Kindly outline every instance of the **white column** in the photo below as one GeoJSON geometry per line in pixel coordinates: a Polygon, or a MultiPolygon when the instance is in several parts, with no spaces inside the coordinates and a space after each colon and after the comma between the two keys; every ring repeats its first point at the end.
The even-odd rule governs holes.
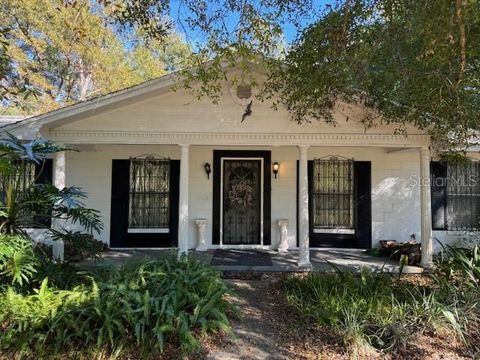
{"type": "Polygon", "coordinates": [[[55,153],[55,155],[53,161],[54,172],[53,177],[54,186],[61,190],[62,189],[66,186],[66,176],[65,172],[66,160],[66,155],[65,150],[61,152],[55,153]]]}
{"type": "Polygon", "coordinates": [[[421,218],[421,263],[423,267],[428,268],[432,267],[433,248],[432,239],[432,228],[431,205],[430,174],[430,152],[428,147],[422,147],[420,150],[420,196],[421,204],[420,208],[421,218]]]}
{"type": "Polygon", "coordinates": [[[180,145],[181,149],[180,172],[179,197],[179,210],[178,245],[178,257],[180,258],[183,254],[188,255],[189,229],[189,211],[188,207],[189,197],[189,145],[185,144],[180,145]]]}
{"type": "Polygon", "coordinates": [[[299,240],[299,254],[298,265],[302,267],[311,267],[309,252],[309,217],[308,194],[308,145],[299,145],[299,193],[298,204],[299,232],[298,236],[299,240]]]}
{"type": "MultiPolygon", "coordinates": [[[[66,187],[66,174],[65,170],[66,164],[66,154],[64,151],[62,152],[55,153],[53,161],[53,185],[57,188],[61,190],[66,187]]],[[[52,254],[53,258],[63,261],[64,259],[64,244],[62,240],[57,240],[52,243],[52,254]]],[[[53,219],[52,223],[52,227],[57,230],[61,230],[62,228],[66,227],[65,220],[61,219],[53,219]]]]}

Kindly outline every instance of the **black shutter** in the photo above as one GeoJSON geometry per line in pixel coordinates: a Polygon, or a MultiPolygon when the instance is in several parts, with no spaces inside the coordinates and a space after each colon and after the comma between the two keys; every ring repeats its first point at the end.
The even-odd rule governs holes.
{"type": "MultiPolygon", "coordinates": [[[[264,169],[261,171],[264,171],[264,190],[263,219],[263,245],[271,245],[271,182],[272,179],[271,172],[272,167],[271,162],[271,153],[272,152],[268,151],[263,152],[264,164],[264,169]]],[[[261,152],[259,152],[259,156],[263,156],[261,152]]]]}
{"type": "Polygon", "coordinates": [[[431,182],[431,203],[432,225],[433,230],[447,230],[448,227],[447,222],[447,214],[446,216],[447,208],[447,166],[444,162],[430,162],[431,182]]]}
{"type": "Polygon", "coordinates": [[[127,244],[128,216],[129,184],[130,160],[112,160],[112,189],[111,212],[110,235],[110,247],[125,247],[127,244]]]}
{"type": "MultiPolygon", "coordinates": [[[[53,180],[53,159],[46,159],[40,164],[35,164],[35,174],[36,184],[52,184],[53,180]]],[[[46,227],[51,227],[51,217],[47,216],[35,215],[33,221],[37,224],[36,228],[40,224],[46,227]]]]}
{"type": "Polygon", "coordinates": [[[212,181],[213,189],[213,207],[212,230],[212,244],[216,245],[220,245],[220,228],[221,206],[221,168],[221,153],[218,151],[214,151],[213,172],[213,183],[212,181]]]}
{"type": "Polygon", "coordinates": [[[45,159],[43,163],[44,164],[35,164],[35,176],[37,180],[36,181],[37,184],[52,184],[53,180],[53,160],[51,159],[45,159]]]}
{"type": "Polygon", "coordinates": [[[356,215],[355,219],[356,247],[363,248],[371,248],[371,162],[367,161],[354,161],[355,187],[355,200],[356,208],[355,206],[356,215]]]}
{"type": "Polygon", "coordinates": [[[178,232],[179,210],[179,191],[180,169],[180,160],[171,160],[170,163],[170,227],[170,239],[171,243],[170,246],[178,246],[178,232]]]}

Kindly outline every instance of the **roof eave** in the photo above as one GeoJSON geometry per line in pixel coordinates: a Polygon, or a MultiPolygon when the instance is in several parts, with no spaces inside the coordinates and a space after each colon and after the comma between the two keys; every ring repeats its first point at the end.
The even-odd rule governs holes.
{"type": "Polygon", "coordinates": [[[10,124],[0,127],[0,131],[9,132],[36,123],[39,129],[49,124],[59,120],[91,112],[95,112],[107,106],[122,102],[123,101],[133,99],[149,93],[153,91],[170,88],[174,84],[177,73],[172,73],[128,88],[87,100],[71,105],[67,106],[42,114],[35,116],[10,124]]]}

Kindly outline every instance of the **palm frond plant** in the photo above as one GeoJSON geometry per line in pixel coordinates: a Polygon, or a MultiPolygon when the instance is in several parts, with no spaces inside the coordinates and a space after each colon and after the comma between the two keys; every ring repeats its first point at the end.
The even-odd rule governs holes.
{"type": "Polygon", "coordinates": [[[72,186],[59,189],[49,184],[40,184],[36,182],[42,171],[48,156],[60,151],[71,150],[63,146],[41,139],[37,139],[27,142],[18,139],[9,133],[7,138],[0,140],[0,233],[7,234],[17,234],[26,235],[25,229],[33,227],[48,228],[45,220],[60,219],[70,223],[80,225],[88,232],[100,232],[103,227],[98,210],[87,208],[83,202],[87,195],[80,188],[72,186]],[[35,167],[39,167],[41,171],[35,171],[35,167]]]}
{"type": "Polygon", "coordinates": [[[28,142],[23,141],[15,137],[15,136],[7,132],[7,138],[0,139],[0,159],[20,160],[27,160],[32,161],[37,164],[41,164],[44,159],[49,155],[62,151],[72,150],[62,145],[53,143],[53,142],[39,138],[28,142]]]}

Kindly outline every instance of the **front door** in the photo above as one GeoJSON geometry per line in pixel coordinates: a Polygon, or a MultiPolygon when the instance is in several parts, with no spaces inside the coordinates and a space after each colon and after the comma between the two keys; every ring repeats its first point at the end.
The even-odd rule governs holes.
{"type": "Polygon", "coordinates": [[[214,150],[213,187],[213,244],[224,246],[241,246],[270,245],[271,181],[271,156],[269,151],[254,151],[214,150]]]}
{"type": "Polygon", "coordinates": [[[240,159],[223,159],[222,166],[222,243],[226,245],[233,245],[237,244],[250,245],[261,244],[261,233],[262,211],[261,207],[262,191],[261,183],[262,177],[262,171],[261,173],[263,159],[240,159]]]}

